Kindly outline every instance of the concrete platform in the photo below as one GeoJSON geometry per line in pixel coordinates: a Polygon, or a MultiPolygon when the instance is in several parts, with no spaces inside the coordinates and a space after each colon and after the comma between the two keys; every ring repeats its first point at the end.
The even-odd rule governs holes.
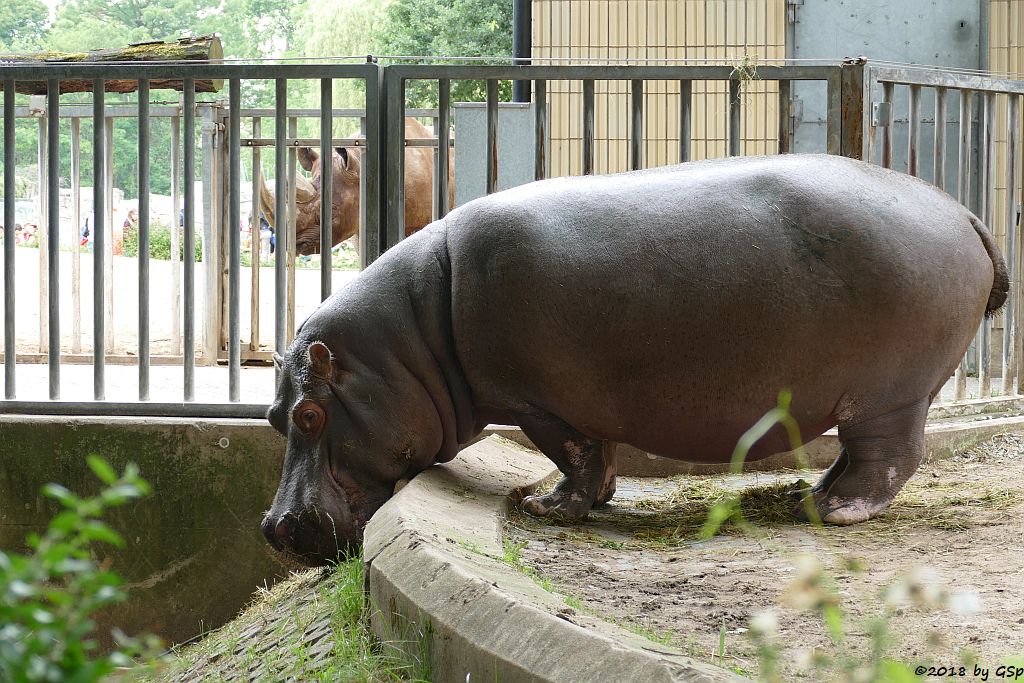
{"type": "Polygon", "coordinates": [[[515,444],[492,437],[465,449],[454,462],[422,472],[377,512],[366,528],[364,548],[372,627],[376,635],[415,656],[429,652],[432,678],[441,681],[586,681],[590,682],[651,681],[725,682],[746,680],[724,669],[691,659],[675,648],[656,643],[596,617],[565,611],[564,597],[546,591],[525,574],[506,562],[500,525],[511,501],[556,471],[547,459],[523,450],[515,444]]]}

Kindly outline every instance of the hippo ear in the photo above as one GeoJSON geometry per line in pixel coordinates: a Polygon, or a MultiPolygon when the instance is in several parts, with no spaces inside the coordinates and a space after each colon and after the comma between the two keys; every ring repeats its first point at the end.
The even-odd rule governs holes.
{"type": "Polygon", "coordinates": [[[335,150],[341,161],[342,169],[348,170],[350,161],[349,154],[346,148],[342,147],[335,148],[335,150]]]}
{"type": "Polygon", "coordinates": [[[308,172],[312,172],[314,163],[320,158],[317,152],[311,148],[305,147],[298,148],[298,160],[303,169],[308,172]]]}
{"type": "Polygon", "coordinates": [[[307,358],[312,375],[330,382],[336,382],[340,381],[344,373],[335,360],[333,355],[328,347],[323,343],[319,341],[315,341],[307,348],[307,358]]]}

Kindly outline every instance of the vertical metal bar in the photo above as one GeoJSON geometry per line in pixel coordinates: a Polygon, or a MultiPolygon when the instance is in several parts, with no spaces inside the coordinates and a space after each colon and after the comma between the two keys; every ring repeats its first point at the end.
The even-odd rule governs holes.
{"type": "Polygon", "coordinates": [[[535,180],[541,180],[547,177],[547,95],[546,80],[537,79],[534,83],[535,115],[535,180]]]}
{"type": "Polygon", "coordinates": [[[920,174],[919,163],[920,133],[920,118],[921,86],[912,84],[909,88],[909,108],[908,117],[909,121],[908,150],[908,174],[918,178],[920,174]]]}
{"type": "Polygon", "coordinates": [[[52,401],[60,398],[60,350],[59,277],[60,140],[60,126],[59,79],[49,79],[47,90],[48,137],[47,150],[48,154],[47,173],[48,179],[47,198],[48,202],[47,221],[47,253],[49,346],[48,351],[49,373],[49,396],[52,401]]]}
{"type": "MultiPolygon", "coordinates": [[[[290,245],[288,238],[287,199],[286,175],[287,171],[287,79],[279,78],[275,80],[275,222],[275,336],[274,351],[279,354],[284,354],[287,344],[287,264],[286,255],[290,245]]],[[[276,370],[276,380],[280,379],[280,371],[276,370]]]]}
{"type": "Polygon", "coordinates": [[[1015,394],[1017,389],[1015,385],[1017,360],[1016,347],[1016,311],[1018,280],[1017,263],[1018,258],[1017,211],[1018,166],[1017,160],[1019,137],[1019,95],[1007,94],[1007,141],[1006,156],[1007,160],[1006,232],[1006,262],[1009,270],[1010,288],[1007,304],[1003,310],[1003,331],[1002,364],[1003,372],[1002,391],[1004,395],[1015,394]]]}
{"type": "MultiPolygon", "coordinates": [[[[249,349],[254,352],[259,350],[259,344],[260,312],[259,308],[260,298],[260,266],[262,239],[260,213],[260,189],[262,184],[261,163],[261,148],[257,145],[252,146],[252,172],[250,236],[250,253],[251,257],[250,272],[251,285],[250,290],[250,336],[249,349]]],[[[261,136],[261,118],[254,116],[252,120],[252,137],[258,140],[261,136]]]]}
{"type": "MultiPolygon", "coordinates": [[[[285,245],[288,275],[287,312],[286,329],[287,341],[286,346],[293,338],[295,327],[296,256],[295,240],[297,219],[296,202],[297,150],[294,146],[289,146],[288,153],[287,199],[288,205],[287,221],[284,230],[287,234],[285,245]]],[[[288,137],[293,139],[297,137],[297,117],[288,117],[288,137]]],[[[364,164],[361,172],[368,173],[364,164]]]]}
{"type": "Polygon", "coordinates": [[[72,299],[72,329],[71,352],[75,354],[81,353],[81,245],[80,232],[82,225],[81,206],[80,149],[80,121],[79,117],[73,117],[70,122],[71,126],[71,143],[72,229],[71,260],[72,272],[71,277],[72,299]]]}
{"type": "Polygon", "coordinates": [[[138,325],[139,401],[149,401],[150,327],[149,265],[150,255],[150,118],[149,103],[150,85],[148,80],[140,79],[138,83],[138,186],[139,190],[138,205],[138,325]]]}
{"type": "Polygon", "coordinates": [[[105,343],[106,339],[104,302],[106,286],[105,275],[108,226],[106,196],[106,154],[105,85],[103,79],[94,79],[93,84],[93,235],[94,242],[93,255],[93,396],[96,401],[105,400],[105,343]]]}
{"type": "Polygon", "coordinates": [[[104,122],[105,131],[104,144],[105,195],[108,201],[107,223],[101,227],[111,239],[104,241],[105,250],[103,259],[106,284],[104,291],[105,304],[103,314],[105,318],[104,333],[105,347],[112,350],[114,346],[114,293],[115,287],[113,261],[113,247],[114,213],[113,209],[114,169],[113,143],[114,137],[114,117],[105,117],[104,122]]]}
{"type": "Polygon", "coordinates": [[[15,125],[15,80],[4,80],[3,118],[4,126],[4,204],[3,208],[4,262],[4,307],[5,335],[4,344],[5,398],[9,400],[16,398],[16,343],[15,250],[15,154],[16,148],[15,125]]]}
{"type": "Polygon", "coordinates": [[[364,179],[363,200],[361,204],[360,267],[365,269],[382,253],[382,245],[380,239],[382,232],[382,219],[381,206],[384,187],[381,171],[383,160],[383,140],[381,102],[381,71],[376,63],[368,63],[365,79],[365,133],[367,144],[362,155],[361,175],[364,179]]]}
{"type": "MultiPolygon", "coordinates": [[[[960,97],[958,167],[957,199],[964,207],[968,205],[970,196],[971,148],[971,138],[973,111],[973,92],[969,90],[960,90],[960,97]]],[[[966,353],[955,370],[954,381],[955,390],[954,399],[958,401],[964,400],[967,395],[966,384],[968,368],[966,353]]]]}
{"type": "Polygon", "coordinates": [[[841,91],[840,104],[841,138],[840,153],[846,157],[864,160],[866,151],[870,152],[870,146],[865,150],[865,131],[870,131],[870,126],[865,124],[865,114],[866,104],[870,99],[870,91],[865,91],[865,59],[846,59],[840,67],[841,79],[841,91]]]}
{"type": "Polygon", "coordinates": [[[778,106],[778,128],[777,137],[779,154],[786,154],[792,152],[792,133],[790,125],[792,101],[791,99],[792,87],[792,82],[788,80],[779,81],[778,106]]]}
{"type": "Polygon", "coordinates": [[[486,193],[491,194],[497,190],[498,172],[497,130],[498,120],[498,81],[490,78],[487,82],[486,109],[487,122],[486,135],[486,193]]]}
{"type": "MultiPolygon", "coordinates": [[[[440,147],[438,143],[432,148],[431,197],[431,221],[435,221],[439,218],[440,204],[438,200],[439,192],[440,147]]],[[[437,134],[439,130],[439,124],[438,115],[432,116],[432,128],[435,133],[435,140],[437,143],[437,134]]],[[[440,100],[440,85],[438,94],[440,100]]],[[[362,180],[362,173],[359,178],[362,180]]]]}
{"type": "Polygon", "coordinates": [[[241,173],[240,150],[240,80],[232,77],[229,81],[229,131],[225,142],[228,146],[228,223],[227,227],[228,247],[228,337],[227,341],[229,361],[229,401],[236,402],[240,400],[240,267],[240,232],[241,218],[240,213],[241,173]]]}
{"type": "Polygon", "coordinates": [[[385,92],[383,99],[385,108],[379,112],[381,121],[380,126],[383,146],[384,168],[379,178],[385,190],[382,200],[382,213],[383,231],[380,237],[382,252],[398,243],[404,231],[404,217],[405,195],[404,187],[405,167],[405,128],[404,124],[405,108],[405,82],[403,78],[391,75],[388,69],[383,69],[381,77],[385,92]]]}
{"type": "Polygon", "coordinates": [[[200,355],[205,365],[216,365],[221,347],[222,313],[224,298],[222,271],[226,262],[222,247],[224,236],[223,205],[226,186],[223,181],[222,152],[223,129],[220,103],[203,104],[199,106],[201,144],[202,214],[203,218],[202,257],[205,284],[200,289],[204,299],[200,355]]]}
{"type": "MultiPolygon", "coordinates": [[[[184,291],[183,342],[183,397],[185,402],[194,401],[195,325],[195,281],[194,277],[195,255],[195,182],[195,79],[185,78],[183,84],[183,175],[184,179],[183,192],[184,261],[183,266],[184,291]]],[[[204,261],[208,258],[204,253],[204,261]]]]}
{"type": "Polygon", "coordinates": [[[739,156],[741,153],[741,96],[740,81],[736,77],[729,80],[729,104],[728,156],[739,156]]]}
{"type": "MultiPolygon", "coordinates": [[[[995,121],[995,92],[986,92],[984,96],[985,118],[983,128],[984,150],[984,182],[982,192],[982,219],[985,224],[991,226],[994,218],[995,177],[995,141],[994,137],[995,121]]],[[[982,320],[978,340],[980,397],[986,398],[991,395],[991,319],[986,317],[982,320]]]]}
{"type": "Polygon", "coordinates": [[[595,82],[591,79],[586,79],[582,81],[583,91],[582,154],[582,174],[587,175],[594,173],[594,157],[595,135],[594,110],[595,104],[595,82]]]}
{"type": "Polygon", "coordinates": [[[939,86],[935,91],[935,117],[933,163],[933,183],[941,190],[946,190],[945,177],[946,122],[947,114],[947,89],[939,86]]]}
{"type": "Polygon", "coordinates": [[[449,184],[450,162],[450,79],[439,79],[439,99],[437,124],[438,164],[436,168],[437,176],[437,196],[435,200],[438,218],[442,218],[449,212],[450,188],[449,184]]]}
{"type": "Polygon", "coordinates": [[[171,182],[172,210],[170,230],[171,251],[170,255],[171,273],[171,341],[173,353],[177,353],[181,346],[181,237],[180,230],[182,221],[179,220],[180,202],[180,192],[182,176],[181,172],[180,139],[180,119],[177,115],[170,119],[171,129],[171,182]]]}
{"type": "Polygon", "coordinates": [[[685,79],[680,81],[680,154],[679,158],[681,163],[687,162],[691,159],[692,151],[692,80],[685,79]]]}
{"type": "Polygon", "coordinates": [[[320,185],[321,195],[320,218],[320,262],[321,302],[331,295],[332,258],[332,233],[333,147],[333,113],[332,96],[333,80],[325,77],[321,82],[320,117],[320,185]]]}
{"type": "Polygon", "coordinates": [[[643,168],[643,94],[644,82],[640,79],[632,79],[631,84],[631,123],[630,146],[630,170],[638,170],[643,168]]]}
{"type": "Polygon", "coordinates": [[[827,79],[827,99],[828,97],[826,132],[826,153],[838,155],[842,153],[842,75],[837,69],[827,79]]]}
{"type": "Polygon", "coordinates": [[[890,82],[883,82],[883,103],[887,104],[887,109],[890,113],[888,120],[882,128],[882,162],[881,164],[884,168],[891,169],[893,165],[893,116],[891,115],[894,98],[894,83],[890,82]]]}
{"type": "Polygon", "coordinates": [[[48,217],[48,184],[47,175],[48,159],[47,146],[48,116],[45,112],[38,122],[38,183],[39,191],[37,236],[40,280],[39,297],[39,353],[48,353],[48,317],[45,312],[47,308],[49,283],[47,253],[48,237],[47,233],[48,217]]]}
{"type": "Polygon", "coordinates": [[[331,296],[331,249],[334,245],[332,241],[333,234],[332,227],[332,191],[334,187],[334,147],[331,143],[334,138],[334,116],[333,93],[334,81],[325,77],[321,82],[321,301],[331,296]]]}

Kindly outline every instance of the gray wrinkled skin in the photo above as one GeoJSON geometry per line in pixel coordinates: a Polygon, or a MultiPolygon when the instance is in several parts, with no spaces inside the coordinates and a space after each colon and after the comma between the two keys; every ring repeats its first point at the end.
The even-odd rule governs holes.
{"type": "MultiPolygon", "coordinates": [[[[667,457],[698,462],[727,462],[739,437],[789,389],[805,442],[838,424],[843,452],[811,492],[821,517],[837,525],[863,521],[886,507],[916,468],[923,454],[923,425],[928,406],[967,348],[983,315],[1001,306],[1007,292],[1006,269],[986,228],[948,195],[914,178],[840,157],[793,155],[709,161],[635,173],[542,181],[471,202],[402,242],[319,308],[303,325],[284,362],[284,374],[268,418],[289,440],[282,483],[263,527],[271,543],[310,564],[323,564],[361,542],[362,526],[402,479],[451,458],[489,422],[518,424],[565,475],[551,494],[524,500],[527,512],[580,518],[615,494],[615,443],[627,443],[667,457]],[[322,425],[308,427],[322,411],[322,425]]],[[[781,428],[762,439],[749,456],[754,460],[789,448],[781,428]]]]}

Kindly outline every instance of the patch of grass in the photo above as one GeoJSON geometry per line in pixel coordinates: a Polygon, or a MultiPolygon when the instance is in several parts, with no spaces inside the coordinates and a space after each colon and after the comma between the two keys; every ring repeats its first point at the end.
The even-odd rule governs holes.
{"type": "Polygon", "coordinates": [[[140,678],[149,681],[166,681],[181,675],[209,680],[255,677],[261,680],[316,680],[426,681],[427,662],[404,662],[391,648],[385,649],[371,634],[365,624],[366,607],[361,558],[354,558],[328,571],[312,571],[297,575],[261,593],[239,617],[196,644],[172,653],[171,662],[166,668],[140,678]]]}
{"type": "Polygon", "coordinates": [[[636,622],[628,621],[612,622],[620,626],[625,628],[631,632],[653,642],[666,646],[672,645],[672,637],[670,632],[659,632],[636,622]]]}
{"type": "MultiPolygon", "coordinates": [[[[794,484],[788,482],[752,487],[739,494],[723,486],[721,480],[693,477],[680,481],[679,486],[668,495],[653,499],[640,500],[631,508],[619,508],[606,512],[596,512],[591,515],[594,520],[631,536],[629,543],[657,547],[673,547],[688,544],[706,537],[704,531],[711,512],[737,499],[740,516],[734,515],[722,519],[716,533],[733,534],[761,532],[765,527],[796,523],[793,513],[795,501],[791,493],[794,484]]],[[[603,547],[622,548],[607,539],[600,539],[597,543],[603,547]]]]}

